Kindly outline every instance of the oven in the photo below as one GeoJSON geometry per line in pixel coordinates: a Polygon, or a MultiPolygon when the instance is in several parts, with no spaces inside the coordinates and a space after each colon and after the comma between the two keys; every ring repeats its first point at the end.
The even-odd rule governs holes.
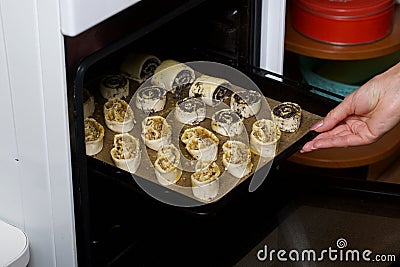
{"type": "MultiPolygon", "coordinates": [[[[304,172],[292,166],[288,160],[308,140],[314,137],[316,133],[307,131],[312,124],[323,116],[339,102],[321,95],[339,96],[325,90],[307,85],[283,75],[285,1],[241,0],[228,1],[194,0],[150,1],[120,0],[100,6],[96,1],[60,1],[60,15],[65,73],[68,131],[69,143],[68,152],[71,171],[72,196],[61,201],[73,199],[74,239],[76,250],[62,245],[54,249],[55,262],[73,262],[76,255],[78,266],[133,266],[182,265],[253,266],[274,264],[284,266],[282,258],[298,263],[313,263],[313,259],[304,260],[288,258],[289,252],[314,249],[317,253],[328,247],[339,248],[345,241],[353,248],[371,250],[384,256],[398,255],[400,237],[392,234],[399,231],[399,186],[355,179],[330,179],[311,173],[303,178],[304,172]],[[303,110],[302,128],[294,138],[287,133],[279,153],[257,171],[233,186],[219,200],[208,203],[195,199],[190,195],[131,173],[116,166],[109,159],[87,155],[85,144],[85,89],[94,95],[96,119],[101,117],[104,100],[99,93],[99,78],[117,71],[128,54],[139,51],[154,55],[162,60],[171,59],[184,63],[206,62],[221,66],[243,76],[248,83],[240,85],[240,79],[230,76],[235,85],[253,86],[265,97],[270,105],[282,102],[297,102],[303,110]],[[162,199],[158,199],[146,189],[151,187],[162,199]],[[277,250],[285,250],[287,255],[277,255],[277,250]],[[179,202],[168,203],[169,198],[179,202]]],[[[65,224],[63,205],[58,205],[69,183],[60,183],[61,170],[51,164],[51,177],[43,184],[54,190],[44,196],[57,202],[52,211],[54,218],[64,218],[54,221],[55,239],[48,243],[62,244],[68,234],[56,232],[65,224]]],[[[56,92],[46,88],[44,95],[46,118],[50,119],[52,115],[47,108],[48,103],[59,103],[56,92]]],[[[38,230],[33,227],[28,227],[33,237],[33,261],[39,262],[38,230]]],[[[108,155],[112,145],[109,138],[102,151],[108,155]]],[[[131,90],[139,90],[141,83],[133,80],[131,90]]],[[[51,137],[52,130],[50,123],[45,134],[51,137]]],[[[33,199],[39,199],[42,193],[34,191],[33,199]]],[[[337,261],[325,258],[324,263],[331,262],[333,267],[337,261]]],[[[48,44],[42,42],[43,55],[48,44]]],[[[285,61],[285,66],[296,65],[290,61],[285,61]]],[[[40,4],[39,13],[43,13],[44,6],[40,4]]],[[[39,20],[41,27],[50,26],[39,20]]],[[[29,186],[25,186],[24,193],[30,192],[29,186]]],[[[141,121],[137,120],[134,127],[140,126],[141,121]]]]}
{"type": "MultiPolygon", "coordinates": [[[[341,204],[319,207],[318,196],[328,202],[341,195],[356,217],[360,205],[356,198],[371,200],[361,192],[369,185],[347,182],[338,186],[342,182],[311,179],[303,183],[296,181],[301,177],[292,177],[297,173],[285,165],[287,159],[316,133],[306,131],[291,141],[283,151],[251,177],[236,185],[217,201],[206,204],[180,192],[145,179],[115,166],[104,158],[86,155],[84,131],[84,90],[88,89],[95,97],[96,113],[101,114],[103,103],[98,91],[99,79],[110,73],[117,73],[124,59],[131,52],[144,52],[163,60],[172,59],[178,62],[213,62],[237,69],[254,82],[264,96],[274,101],[299,103],[308,115],[303,117],[303,124],[315,122],[338,103],[312,92],[323,89],[310,87],[262,67],[262,24],[261,13],[263,1],[242,0],[213,2],[204,0],[180,1],[140,1],[80,33],[73,36],[65,36],[65,40],[72,160],[74,200],[79,265],[87,266],[112,266],[172,264],[177,265],[209,265],[230,266],[236,264],[249,264],[245,259],[261,264],[265,262],[259,256],[264,245],[303,248],[310,246],[321,246],[315,236],[308,237],[314,229],[303,229],[312,226],[300,220],[309,218],[310,214],[329,217],[329,209],[342,208],[341,204]],[[357,193],[349,194],[347,188],[358,188],[357,193]],[[315,189],[324,193],[310,195],[315,189]]],[[[390,203],[396,198],[391,195],[386,198],[377,197],[385,206],[391,220],[398,219],[394,211],[398,209],[390,203]]],[[[349,233],[338,231],[330,236],[333,242],[349,233]]],[[[139,90],[141,83],[130,81],[130,90],[139,90]]]]}

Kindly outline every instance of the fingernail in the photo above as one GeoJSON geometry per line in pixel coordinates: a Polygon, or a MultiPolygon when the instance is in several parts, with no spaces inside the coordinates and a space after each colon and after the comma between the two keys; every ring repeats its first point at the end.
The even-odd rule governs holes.
{"type": "Polygon", "coordinates": [[[315,124],[311,126],[310,130],[315,130],[322,126],[324,122],[323,121],[322,119],[321,121],[320,121],[315,124]]]}

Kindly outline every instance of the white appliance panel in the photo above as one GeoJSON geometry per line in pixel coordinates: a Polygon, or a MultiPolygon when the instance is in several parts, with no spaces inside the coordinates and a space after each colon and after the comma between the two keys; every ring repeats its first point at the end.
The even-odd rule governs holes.
{"type": "Polygon", "coordinates": [[[61,24],[61,30],[64,35],[73,37],[79,34],[119,12],[140,1],[141,0],[60,0],[61,24]]]}

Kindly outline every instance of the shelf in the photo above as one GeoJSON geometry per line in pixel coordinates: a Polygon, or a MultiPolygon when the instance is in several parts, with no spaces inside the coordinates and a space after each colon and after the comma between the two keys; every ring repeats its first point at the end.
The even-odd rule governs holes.
{"type": "Polygon", "coordinates": [[[285,49],[292,52],[303,55],[318,58],[337,60],[358,60],[383,56],[400,50],[400,5],[396,5],[393,28],[391,34],[380,40],[372,43],[359,45],[333,45],[313,40],[299,33],[293,28],[291,18],[291,4],[288,0],[288,5],[286,19],[285,44],[285,49]]]}

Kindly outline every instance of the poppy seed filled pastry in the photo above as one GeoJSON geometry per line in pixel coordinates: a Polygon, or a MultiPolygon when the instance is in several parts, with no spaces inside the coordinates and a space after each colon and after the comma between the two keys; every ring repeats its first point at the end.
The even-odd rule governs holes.
{"type": "Polygon", "coordinates": [[[93,115],[95,108],[95,104],[93,95],[90,93],[88,89],[84,89],[83,92],[83,108],[84,118],[87,118],[93,115]]]}
{"type": "Polygon", "coordinates": [[[206,75],[202,75],[196,79],[191,86],[189,90],[189,97],[200,97],[206,104],[210,106],[214,106],[220,102],[226,100],[230,95],[232,86],[230,82],[224,79],[210,76],[206,75]]]}
{"type": "Polygon", "coordinates": [[[250,148],[252,152],[263,157],[274,157],[276,153],[276,149],[279,143],[281,136],[281,132],[277,124],[275,124],[272,120],[262,119],[253,123],[252,130],[250,134],[250,148]]]}
{"type": "Polygon", "coordinates": [[[147,147],[153,150],[158,151],[163,145],[167,145],[171,143],[171,126],[167,122],[165,118],[160,116],[151,116],[146,118],[142,122],[142,132],[141,136],[144,143],[147,147]]]}
{"type": "Polygon", "coordinates": [[[253,165],[251,161],[251,153],[249,148],[244,142],[236,141],[229,140],[224,143],[222,147],[223,151],[222,162],[228,172],[237,178],[241,178],[245,176],[251,172],[253,165]]]}
{"type": "Polygon", "coordinates": [[[155,70],[160,64],[161,62],[159,58],[153,55],[145,53],[133,52],[127,55],[127,56],[121,64],[120,71],[127,77],[140,83],[144,82],[154,74],[155,70]]]}
{"type": "Polygon", "coordinates": [[[196,159],[200,160],[205,160],[214,161],[217,157],[219,140],[217,136],[213,133],[207,129],[201,126],[197,126],[192,128],[186,129],[181,136],[181,140],[186,146],[187,151],[196,159]]]}
{"type": "Polygon", "coordinates": [[[175,98],[180,98],[184,89],[188,87],[195,79],[195,73],[193,69],[187,65],[171,59],[162,61],[160,65],[156,69],[154,74],[151,79],[152,84],[163,88],[172,93],[175,98]]]}
{"type": "Polygon", "coordinates": [[[103,147],[104,131],[104,127],[95,120],[96,119],[90,118],[86,118],[84,121],[85,141],[86,155],[90,155],[89,156],[97,154],[101,151],[103,147]]]}
{"type": "Polygon", "coordinates": [[[218,111],[212,116],[211,128],[216,132],[222,135],[231,137],[236,135],[240,135],[244,129],[243,118],[242,118],[235,112],[229,109],[222,109],[218,111]]]}
{"type": "Polygon", "coordinates": [[[135,123],[134,118],[134,114],[132,109],[126,101],[119,99],[109,99],[104,105],[104,114],[105,122],[108,128],[113,131],[119,133],[128,132],[133,129],[135,123]]]}
{"type": "Polygon", "coordinates": [[[219,189],[219,182],[220,170],[217,164],[213,160],[212,162],[208,161],[199,161],[196,166],[196,171],[191,176],[192,191],[194,196],[202,200],[209,201],[213,199],[217,196],[219,189]]]}
{"type": "Polygon", "coordinates": [[[146,87],[142,87],[137,90],[136,95],[136,99],[135,103],[136,107],[146,113],[158,112],[164,109],[166,102],[166,95],[167,91],[164,89],[160,87],[156,86],[150,86],[146,87]]]}
{"type": "Polygon", "coordinates": [[[106,99],[120,98],[124,98],[128,97],[129,93],[129,80],[125,77],[123,75],[117,74],[109,74],[111,75],[107,75],[101,79],[100,84],[100,92],[102,96],[106,99]]]}
{"type": "Polygon", "coordinates": [[[245,91],[241,91],[233,93],[231,97],[230,104],[231,109],[236,112],[242,117],[244,118],[248,118],[255,115],[260,111],[261,105],[261,94],[256,91],[252,90],[243,90],[245,91]]]}
{"type": "Polygon", "coordinates": [[[185,124],[194,125],[199,123],[205,119],[206,115],[206,107],[205,103],[200,100],[202,99],[196,98],[187,98],[180,100],[176,103],[175,114],[175,118],[180,122],[185,124]]]}
{"type": "Polygon", "coordinates": [[[135,173],[138,168],[140,164],[141,158],[141,153],[139,140],[128,133],[124,133],[120,134],[115,134],[114,139],[113,147],[110,152],[112,159],[114,163],[117,167],[132,173],[135,173]]]}
{"type": "Polygon", "coordinates": [[[170,145],[162,146],[157,153],[157,158],[154,164],[156,177],[159,183],[166,186],[176,183],[180,178],[182,174],[182,170],[180,168],[180,151],[172,144],[168,144],[170,145]]]}
{"type": "Polygon", "coordinates": [[[301,121],[302,111],[301,107],[298,104],[290,102],[284,102],[272,108],[272,117],[274,121],[279,127],[281,131],[286,132],[295,132],[299,129],[301,121]]]}

